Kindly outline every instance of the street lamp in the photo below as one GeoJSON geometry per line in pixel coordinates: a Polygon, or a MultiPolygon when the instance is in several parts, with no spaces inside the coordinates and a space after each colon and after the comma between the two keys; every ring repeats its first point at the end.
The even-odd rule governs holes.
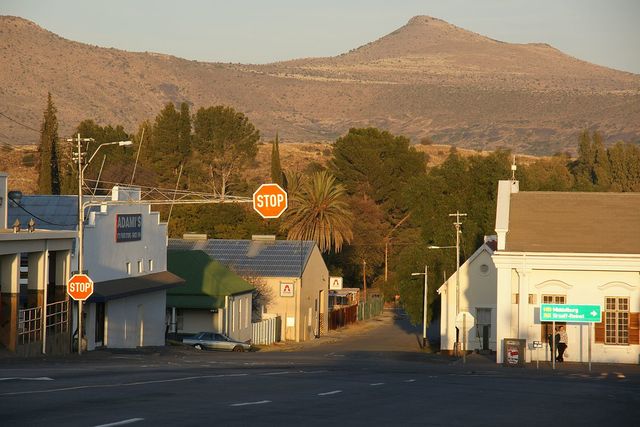
{"type": "Polygon", "coordinates": [[[422,348],[425,349],[427,342],[427,316],[428,296],[427,298],[428,292],[428,280],[427,276],[428,272],[428,268],[426,264],[424,273],[412,273],[411,276],[419,276],[424,275],[424,287],[423,310],[423,339],[422,348]]]}
{"type": "MultiPolygon", "coordinates": [[[[78,263],[78,273],[83,275],[83,239],[84,217],[84,209],[82,199],[82,189],[84,182],[84,172],[90,163],[102,147],[110,145],[129,146],[133,145],[132,141],[119,141],[100,144],[83,167],[82,158],[87,154],[82,152],[82,142],[90,142],[95,140],[92,138],[82,138],[78,132],[76,140],[77,144],[78,180],[78,245],[77,249],[78,263]]],[[[82,317],[83,301],[78,301],[78,354],[82,353],[82,317]]],[[[69,142],[73,142],[73,139],[68,139],[69,142]]]]}

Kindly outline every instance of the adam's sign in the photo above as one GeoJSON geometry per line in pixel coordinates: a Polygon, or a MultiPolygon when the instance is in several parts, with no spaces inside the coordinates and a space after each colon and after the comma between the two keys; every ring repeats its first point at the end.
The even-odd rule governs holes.
{"type": "Polygon", "coordinates": [[[122,242],[139,241],[142,237],[142,214],[116,214],[115,235],[116,242],[122,242]]]}

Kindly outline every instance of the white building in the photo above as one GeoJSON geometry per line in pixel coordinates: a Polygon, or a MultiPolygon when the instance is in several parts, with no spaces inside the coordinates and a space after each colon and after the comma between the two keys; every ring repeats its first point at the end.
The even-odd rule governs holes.
{"type": "Polygon", "coordinates": [[[491,257],[496,247],[496,240],[492,235],[460,266],[459,291],[457,287],[456,274],[451,275],[437,291],[440,296],[441,305],[440,324],[440,347],[442,351],[451,353],[455,351],[456,342],[463,343],[463,331],[456,327],[456,313],[461,312],[468,312],[475,318],[475,326],[466,330],[466,350],[496,350],[496,269],[491,257]],[[457,311],[456,303],[458,294],[460,299],[457,311]]]}
{"type": "MultiPolygon", "coordinates": [[[[160,346],[165,344],[166,321],[165,317],[166,289],[180,285],[184,280],[166,271],[167,228],[166,223],[161,223],[159,213],[151,211],[151,206],[140,202],[140,189],[114,187],[110,197],[101,199],[104,203],[88,210],[84,230],[84,270],[94,282],[94,293],[84,305],[83,331],[88,351],[98,347],[133,348],[140,346],[160,346]]],[[[46,226],[57,229],[77,230],[77,196],[23,196],[20,205],[11,207],[9,215],[24,221],[35,215],[38,226],[46,226]]],[[[77,271],[76,244],[71,257],[71,269],[77,271]]]]}
{"type": "MultiPolygon", "coordinates": [[[[492,257],[497,270],[497,363],[503,362],[502,342],[508,338],[518,338],[546,343],[546,335],[551,331],[549,323],[540,323],[540,303],[601,305],[603,322],[594,325],[590,335],[590,324],[567,323],[566,327],[569,339],[566,361],[587,362],[590,345],[593,362],[624,363],[638,364],[640,360],[639,329],[640,295],[640,193],[523,192],[519,192],[518,181],[499,181],[496,226],[499,247],[492,257]]],[[[527,362],[532,360],[532,353],[527,350],[527,362]]],[[[548,360],[551,354],[545,348],[544,357],[548,360]]]]}

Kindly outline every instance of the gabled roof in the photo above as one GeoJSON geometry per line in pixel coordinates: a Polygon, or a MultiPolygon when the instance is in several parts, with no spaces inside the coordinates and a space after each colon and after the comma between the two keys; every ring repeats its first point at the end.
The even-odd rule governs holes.
{"type": "Polygon", "coordinates": [[[164,271],[140,276],[129,277],[99,282],[95,283],[94,292],[88,300],[90,302],[102,302],[125,297],[175,288],[184,284],[184,280],[168,271],[164,271]]]}
{"type": "Polygon", "coordinates": [[[219,239],[195,240],[169,239],[169,250],[200,250],[236,273],[243,275],[261,277],[300,277],[316,245],[314,241],[262,240],[225,240],[219,239]]]}
{"type": "Polygon", "coordinates": [[[640,254],[640,193],[595,193],[573,192],[520,192],[511,194],[508,228],[505,251],[524,252],[595,253],[620,254],[640,254]]]}
{"type": "MultiPolygon", "coordinates": [[[[495,252],[497,245],[497,240],[495,236],[491,236],[460,266],[460,270],[464,269],[475,260],[481,253],[486,251],[490,256],[495,252]]],[[[436,290],[439,295],[448,282],[450,280],[455,277],[455,272],[450,276],[449,276],[445,282],[436,290]]]]}
{"type": "Polygon", "coordinates": [[[167,267],[169,271],[183,278],[186,282],[185,286],[169,290],[167,294],[167,305],[186,308],[223,308],[225,296],[229,296],[252,292],[254,287],[218,262],[212,259],[205,253],[198,250],[192,251],[168,251],[167,258],[167,267]]]}

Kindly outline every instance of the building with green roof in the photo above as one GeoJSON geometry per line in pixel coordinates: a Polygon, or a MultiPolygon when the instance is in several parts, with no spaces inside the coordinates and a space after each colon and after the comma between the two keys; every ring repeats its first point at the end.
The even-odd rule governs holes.
{"type": "Polygon", "coordinates": [[[190,334],[204,331],[222,333],[237,341],[246,341],[251,339],[252,329],[251,319],[252,309],[252,294],[254,287],[235,273],[210,257],[205,252],[198,250],[187,250],[177,251],[169,250],[167,257],[167,270],[185,279],[185,286],[169,290],[167,294],[167,307],[171,320],[170,331],[182,334],[190,334]]]}

